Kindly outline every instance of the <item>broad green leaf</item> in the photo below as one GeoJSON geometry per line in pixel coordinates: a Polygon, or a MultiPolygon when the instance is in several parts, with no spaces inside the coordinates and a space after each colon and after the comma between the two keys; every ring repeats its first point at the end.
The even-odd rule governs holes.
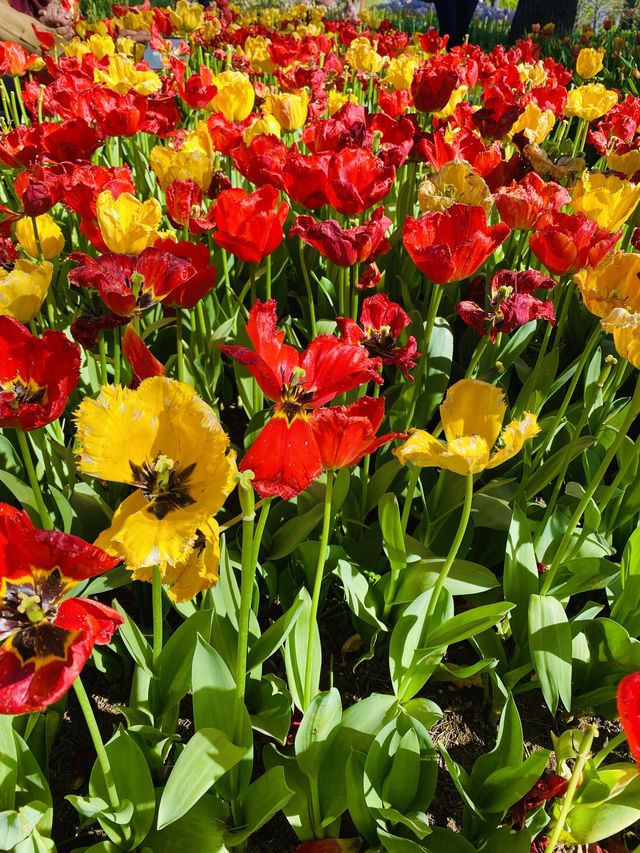
{"type": "Polygon", "coordinates": [[[211,634],[212,610],[202,610],[196,612],[180,625],[165,644],[160,657],[160,671],[155,699],[157,710],[161,713],[178,704],[191,688],[192,676],[192,663],[194,652],[199,635],[207,640],[211,634]]]}
{"type": "Polygon", "coordinates": [[[475,763],[470,778],[474,799],[479,803],[485,780],[496,771],[506,767],[521,767],[523,748],[523,732],[520,717],[513,697],[510,695],[501,714],[496,743],[494,749],[478,758],[475,763]]]}
{"type": "Polygon", "coordinates": [[[381,498],[379,504],[379,518],[385,550],[392,569],[397,572],[405,568],[407,563],[407,557],[398,503],[394,493],[385,493],[381,498]]]}
{"type": "Polygon", "coordinates": [[[337,734],[342,715],[342,705],[339,691],[332,687],[329,691],[316,695],[305,712],[295,740],[295,752],[298,764],[303,773],[311,780],[317,779],[323,760],[332,740],[337,734]]]}
{"type": "Polygon", "coordinates": [[[225,804],[215,796],[206,794],[182,817],[161,830],[152,830],[145,840],[143,850],[149,849],[155,853],[229,853],[223,839],[227,828],[228,810],[225,804]]]}
{"type": "Polygon", "coordinates": [[[299,544],[306,540],[323,518],[324,508],[323,504],[319,503],[306,512],[291,519],[283,524],[273,537],[269,556],[270,560],[278,560],[292,553],[299,544]]]}
{"type": "Polygon", "coordinates": [[[219,730],[212,728],[203,728],[196,732],[179,756],[169,777],[161,798],[158,813],[158,829],[160,830],[183,817],[200,799],[216,781],[238,763],[246,753],[246,749],[233,744],[229,738],[219,730]]]}
{"type": "MultiPolygon", "coordinates": [[[[309,630],[311,610],[311,599],[306,589],[302,588],[297,597],[303,602],[297,620],[284,645],[284,658],[288,685],[294,702],[299,709],[303,710],[304,698],[306,656],[309,639],[309,630]]],[[[313,628],[312,695],[317,694],[320,678],[322,659],[322,652],[319,631],[317,624],[313,628]]]]}
{"type": "Polygon", "coordinates": [[[129,652],[137,665],[143,669],[148,675],[153,676],[152,655],[152,650],[150,645],[134,621],[122,607],[118,601],[114,600],[111,604],[124,619],[124,621],[119,630],[118,635],[123,641],[129,652]]]}
{"type": "Polygon", "coordinates": [[[302,607],[302,599],[296,599],[291,607],[260,636],[252,645],[248,655],[247,670],[249,672],[257,667],[273,655],[284,642],[295,625],[302,607]]]}
{"type": "Polygon", "coordinates": [[[541,776],[548,762],[551,752],[544,749],[540,749],[533,752],[524,762],[505,766],[497,769],[486,778],[481,788],[476,795],[476,801],[483,811],[493,813],[500,813],[505,811],[528,793],[541,776]]]}
{"type": "Polygon", "coordinates": [[[527,642],[528,634],[527,614],[530,595],[537,594],[539,587],[539,577],[537,569],[537,562],[528,521],[524,512],[517,505],[514,509],[508,536],[504,567],[503,586],[505,598],[514,602],[516,606],[509,617],[514,637],[520,646],[527,642]]]}
{"type": "Polygon", "coordinates": [[[459,833],[440,827],[433,827],[432,832],[422,840],[422,844],[427,853],[476,853],[476,848],[459,833]]]}
{"type": "Polygon", "coordinates": [[[382,798],[386,803],[402,812],[408,811],[413,804],[416,794],[420,770],[420,747],[417,734],[412,729],[408,729],[402,736],[393,756],[390,766],[382,787],[382,798]]]}
{"type": "Polygon", "coordinates": [[[243,843],[254,833],[264,825],[281,809],[287,804],[292,797],[294,792],[287,786],[283,767],[275,766],[266,771],[253,783],[248,788],[239,799],[239,806],[241,818],[244,828],[239,831],[226,833],[225,842],[230,848],[243,843]]]}
{"type": "Polygon", "coordinates": [[[346,783],[346,793],[347,807],[352,820],[358,832],[365,837],[370,845],[374,845],[377,841],[376,822],[371,811],[367,806],[364,794],[364,770],[366,755],[352,748],[347,762],[345,775],[346,783]]]}
{"type": "Polygon", "coordinates": [[[551,596],[532,595],[530,599],[528,614],[529,628],[529,643],[533,662],[545,700],[551,712],[555,714],[560,700],[568,711],[571,707],[572,685],[572,642],[571,631],[567,617],[561,603],[551,596]]]}
{"type": "Polygon", "coordinates": [[[510,602],[497,602],[499,603],[485,605],[455,615],[428,633],[426,639],[426,648],[438,648],[469,638],[490,628],[497,624],[515,605],[510,602]]]}
{"type": "Polygon", "coordinates": [[[12,717],[7,715],[0,715],[0,812],[11,811],[15,808],[15,801],[18,765],[17,751],[12,724],[12,717]]]}
{"type": "Polygon", "coordinates": [[[569,814],[568,821],[569,834],[573,842],[577,844],[585,844],[596,843],[617,834],[633,824],[640,820],[640,777],[636,777],[621,793],[604,803],[599,803],[594,807],[575,803],[569,814]]]}
{"type": "Polygon", "coordinates": [[[387,631],[387,626],[381,622],[377,615],[379,607],[374,591],[363,572],[345,560],[338,560],[335,572],[342,582],[348,607],[355,617],[382,631],[387,631]]]}

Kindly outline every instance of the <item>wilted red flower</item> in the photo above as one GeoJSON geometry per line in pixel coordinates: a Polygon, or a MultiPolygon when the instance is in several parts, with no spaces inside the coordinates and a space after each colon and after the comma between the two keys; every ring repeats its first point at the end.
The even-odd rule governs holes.
{"type": "Polygon", "coordinates": [[[420,355],[417,351],[416,339],[412,335],[404,346],[397,346],[397,339],[410,323],[410,318],[401,306],[389,300],[385,293],[380,293],[363,300],[359,325],[349,318],[338,317],[336,322],[343,338],[348,343],[365,347],[371,357],[380,358],[383,364],[394,365],[400,369],[406,378],[412,379],[409,373],[415,366],[420,355]]]}
{"type": "Polygon", "coordinates": [[[631,753],[638,764],[638,768],[640,773],[640,671],[626,676],[619,682],[617,693],[617,704],[620,717],[631,753]]]}
{"type": "Polygon", "coordinates": [[[4,641],[0,651],[0,714],[20,714],[40,711],[58,700],[77,678],[96,644],[108,644],[124,619],[115,611],[97,601],[66,596],[77,584],[116,566],[120,560],[70,534],[35,529],[26,513],[0,503],[0,639],[4,641]]]}
{"type": "Polygon", "coordinates": [[[494,195],[494,200],[502,219],[513,230],[531,230],[535,228],[541,214],[553,210],[558,210],[570,201],[570,194],[564,187],[552,181],[546,182],[535,172],[531,172],[519,181],[497,190],[494,195]]]}
{"type": "Polygon", "coordinates": [[[34,164],[16,177],[14,185],[15,190],[23,206],[24,214],[28,216],[39,216],[47,212],[57,203],[61,200],[63,192],[61,181],[63,170],[61,166],[42,166],[34,164]]]}
{"type": "Polygon", "coordinates": [[[39,135],[36,130],[37,126],[18,125],[3,135],[0,139],[0,163],[15,169],[22,168],[29,165],[35,161],[39,153],[39,135]]]}
{"type": "Polygon", "coordinates": [[[278,204],[279,192],[273,187],[266,185],[250,194],[239,188],[224,190],[219,194],[213,207],[213,216],[217,229],[213,235],[217,244],[245,262],[259,262],[269,255],[282,243],[284,236],[282,228],[290,207],[285,201],[278,204]]]}
{"type": "Polygon", "coordinates": [[[338,395],[369,381],[382,382],[378,371],[381,361],[370,358],[362,347],[347,344],[329,335],[318,336],[302,353],[284,343],[284,332],[277,330],[276,313],[277,305],[273,299],[263,303],[257,300],[251,310],[247,324],[247,333],[255,349],[224,345],[221,350],[247,367],[267,397],[276,403],[275,413],[258,436],[241,463],[240,469],[254,471],[253,486],[262,497],[277,495],[288,500],[303,491],[322,471],[321,459],[309,421],[307,410],[318,408],[338,395]]]}
{"type": "Polygon", "coordinates": [[[69,280],[72,284],[97,290],[106,306],[117,315],[126,318],[159,302],[172,307],[191,308],[214,287],[216,279],[216,269],[209,262],[209,253],[205,244],[196,244],[165,239],[157,241],[156,245],[143,250],[139,256],[111,253],[94,258],[79,252],[71,253],[69,257],[80,265],[69,272],[69,280]]]}
{"type": "Polygon", "coordinates": [[[347,406],[324,407],[314,410],[308,418],[320,455],[323,470],[336,469],[355,466],[364,456],[372,454],[377,449],[395,438],[404,437],[397,433],[391,433],[380,436],[376,435],[384,417],[384,402],[382,398],[364,397],[347,406]]]}
{"type": "Polygon", "coordinates": [[[509,103],[499,96],[488,98],[485,102],[483,107],[472,114],[472,121],[485,138],[502,139],[509,131],[524,109],[522,105],[515,103],[509,103]]]}
{"type": "Polygon", "coordinates": [[[384,233],[393,225],[391,219],[385,215],[384,208],[380,207],[374,212],[369,220],[362,225],[345,229],[335,220],[331,219],[319,221],[308,215],[298,216],[289,233],[290,237],[299,236],[308,244],[317,249],[320,253],[338,266],[352,266],[358,263],[366,264],[390,250],[391,246],[384,233]]]}
{"type": "Polygon", "coordinates": [[[428,113],[440,111],[445,107],[459,82],[458,73],[448,65],[429,61],[418,68],[414,75],[411,87],[411,92],[415,106],[418,111],[428,113]]]}
{"type": "Polygon", "coordinates": [[[347,148],[333,155],[328,164],[326,193],[329,204],[342,214],[353,215],[361,213],[382,200],[389,193],[395,178],[395,170],[393,166],[386,165],[367,148],[347,148]]]}
{"type": "Polygon", "coordinates": [[[168,187],[166,193],[166,204],[168,218],[175,227],[183,228],[187,227],[191,234],[197,235],[213,229],[215,225],[208,213],[202,209],[203,195],[201,188],[192,180],[174,180],[168,187]]]}
{"type": "Polygon", "coordinates": [[[154,376],[165,375],[165,367],[151,352],[132,326],[128,326],[123,337],[122,350],[131,367],[133,375],[132,387],[136,387],[145,379],[154,376]]]}
{"type": "Polygon", "coordinates": [[[368,126],[370,132],[379,134],[379,144],[376,155],[387,165],[392,165],[398,168],[406,162],[410,155],[414,146],[416,127],[413,120],[408,117],[393,118],[385,113],[379,112],[369,117],[368,126]]]}
{"type": "Polygon", "coordinates": [[[565,794],[570,780],[558,775],[550,774],[540,778],[526,795],[513,806],[511,814],[514,829],[519,830],[524,828],[527,812],[537,808],[545,802],[565,794]]]}
{"type": "Polygon", "coordinates": [[[504,240],[509,232],[508,226],[503,222],[489,227],[483,207],[456,203],[444,212],[431,212],[418,219],[407,217],[403,231],[403,243],[411,258],[423,274],[433,282],[440,284],[463,280],[473,274],[487,259],[504,240]]]}
{"type": "Polygon", "coordinates": [[[538,230],[530,235],[529,244],[532,251],[549,271],[557,275],[572,274],[586,266],[596,266],[613,247],[622,234],[621,229],[614,234],[598,227],[597,223],[584,214],[571,215],[557,211],[550,211],[541,217],[538,223],[538,230]]]}
{"type": "Polygon", "coordinates": [[[85,349],[90,349],[98,344],[100,334],[105,331],[108,331],[128,323],[129,318],[114,314],[112,311],[107,314],[101,315],[97,315],[86,313],[80,313],[71,324],[70,331],[73,338],[85,349]]]}
{"type": "Polygon", "coordinates": [[[70,394],[77,385],[80,365],[80,348],[61,332],[49,330],[41,338],[37,338],[19,322],[7,316],[0,316],[0,428],[15,428],[27,431],[39,428],[57,419],[63,412],[70,394]]]}
{"type": "Polygon", "coordinates": [[[548,300],[541,300],[534,295],[539,288],[552,289],[556,283],[541,272],[534,270],[516,271],[504,269],[493,276],[489,296],[489,308],[484,310],[485,294],[483,277],[472,283],[468,300],[461,301],[456,307],[456,311],[463,321],[483,336],[488,333],[493,343],[499,333],[508,333],[534,319],[543,319],[555,324],[555,313],[553,303],[548,300]]]}

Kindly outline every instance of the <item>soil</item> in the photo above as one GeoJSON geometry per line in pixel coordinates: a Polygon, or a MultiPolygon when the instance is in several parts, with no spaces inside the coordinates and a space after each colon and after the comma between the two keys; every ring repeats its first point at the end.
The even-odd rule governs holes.
{"type": "MultiPolygon", "coordinates": [[[[70,690],[66,712],[52,750],[50,782],[54,799],[54,837],[60,853],[68,853],[76,847],[95,843],[105,837],[99,828],[90,828],[77,835],[78,815],[64,797],[68,793],[85,793],[95,755],[74,693],[70,690]]],[[[421,694],[437,703],[443,711],[443,718],[431,731],[434,741],[443,743],[453,759],[469,771],[478,757],[494,746],[497,728],[481,686],[431,680],[421,694]]],[[[382,655],[353,668],[357,655],[343,653],[343,645],[354,633],[348,611],[338,599],[327,601],[320,624],[325,662],[332,662],[333,683],[340,690],[345,708],[374,692],[390,693],[391,689],[386,659],[382,655]]],[[[525,739],[525,750],[527,754],[538,748],[552,748],[551,731],[557,734],[577,724],[577,720],[555,718],[549,713],[538,691],[532,691],[517,698],[525,739]]],[[[98,671],[88,666],[82,678],[95,704],[98,723],[105,739],[111,736],[115,726],[124,722],[117,705],[126,703],[127,696],[123,685],[108,683],[98,671]]],[[[446,770],[442,767],[435,796],[429,811],[433,824],[459,831],[462,823],[462,802],[446,770]]],[[[298,842],[283,813],[279,812],[269,823],[253,836],[248,845],[248,853],[293,853],[298,842]]],[[[184,741],[193,734],[188,696],[181,708],[180,732],[184,741]]],[[[620,731],[619,723],[595,719],[600,729],[600,741],[595,744],[600,746],[620,731]]],[[[343,819],[343,837],[358,835],[346,815],[343,819]]],[[[259,751],[266,738],[260,738],[256,745],[256,770],[260,767],[259,751]]],[[[629,753],[623,748],[613,753],[619,760],[629,760],[629,753]]],[[[640,826],[635,829],[640,841],[640,826]]],[[[456,663],[466,662],[458,657],[456,663]]]]}

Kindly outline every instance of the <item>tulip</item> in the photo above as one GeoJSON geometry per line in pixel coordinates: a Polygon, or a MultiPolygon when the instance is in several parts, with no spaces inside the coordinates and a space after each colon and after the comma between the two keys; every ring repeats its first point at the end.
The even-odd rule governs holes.
{"type": "Polygon", "coordinates": [[[638,764],[638,768],[640,773],[640,673],[633,673],[626,676],[619,682],[617,693],[617,703],[621,721],[626,735],[630,751],[638,764]]]}
{"type": "Polygon", "coordinates": [[[621,179],[614,175],[607,175],[597,172],[585,172],[574,187],[572,193],[571,205],[574,211],[586,215],[601,227],[612,232],[617,231],[631,215],[640,200],[640,184],[635,184],[621,179]]]}
{"type": "Polygon", "coordinates": [[[476,173],[469,164],[464,161],[451,161],[443,166],[436,174],[424,180],[420,185],[418,192],[418,200],[421,211],[426,212],[443,212],[457,203],[473,206],[479,206],[483,208],[486,214],[490,213],[493,202],[489,188],[481,176],[476,173]]]}
{"type": "Polygon", "coordinates": [[[0,268],[0,316],[9,316],[25,324],[31,321],[38,312],[43,304],[52,280],[53,266],[47,261],[36,264],[24,259],[20,259],[15,262],[13,269],[0,268]]]}
{"type": "Polygon", "coordinates": [[[111,57],[106,70],[99,66],[94,68],[94,79],[96,83],[101,83],[108,88],[124,96],[131,90],[143,95],[149,95],[159,92],[162,87],[161,80],[155,72],[138,68],[134,62],[123,54],[119,53],[111,57]]]}
{"type": "Polygon", "coordinates": [[[201,120],[194,131],[189,131],[172,146],[166,146],[156,145],[150,152],[149,163],[158,178],[158,182],[165,193],[170,184],[175,180],[184,181],[193,180],[203,192],[207,191],[211,183],[214,169],[214,161],[215,153],[212,140],[206,124],[201,120]]]}
{"type": "Polygon", "coordinates": [[[271,186],[265,186],[252,193],[247,193],[240,188],[224,190],[219,194],[213,209],[213,216],[217,229],[213,236],[217,244],[244,261],[259,262],[272,253],[282,242],[284,238],[282,227],[289,210],[289,205],[285,202],[278,203],[279,192],[271,186]]]}
{"type": "Polygon", "coordinates": [[[213,77],[213,83],[217,89],[217,93],[210,103],[208,108],[216,112],[220,112],[226,120],[231,122],[244,121],[250,114],[253,108],[255,99],[255,91],[248,76],[239,71],[227,70],[213,77]]]}
{"type": "Polygon", "coordinates": [[[16,223],[16,238],[19,244],[34,258],[42,257],[48,260],[59,256],[65,246],[65,240],[61,229],[49,214],[44,214],[35,218],[35,229],[33,220],[27,217],[23,218],[16,223]]]}
{"type": "Polygon", "coordinates": [[[592,121],[604,115],[617,104],[618,96],[615,91],[606,89],[604,85],[597,83],[591,83],[569,90],[565,112],[566,116],[577,116],[588,121],[592,121]]]}
{"type": "Polygon", "coordinates": [[[305,90],[302,90],[298,93],[269,94],[265,100],[263,107],[265,114],[273,116],[285,132],[293,132],[303,127],[307,119],[309,98],[305,90]]]}
{"type": "Polygon", "coordinates": [[[605,52],[604,48],[597,49],[591,48],[582,48],[576,60],[576,70],[579,76],[585,79],[589,79],[597,75],[603,69],[603,60],[605,52]]]}
{"type": "Polygon", "coordinates": [[[115,253],[139,254],[146,248],[153,245],[160,236],[158,229],[162,216],[161,204],[154,198],[142,202],[128,192],[122,193],[115,199],[110,190],[105,190],[98,195],[96,201],[96,215],[101,236],[109,250],[115,253]]]}

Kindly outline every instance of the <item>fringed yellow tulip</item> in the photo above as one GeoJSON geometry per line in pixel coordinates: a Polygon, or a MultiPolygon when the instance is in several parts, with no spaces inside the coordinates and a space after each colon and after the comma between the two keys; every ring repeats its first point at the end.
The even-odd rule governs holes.
{"type": "Polygon", "coordinates": [[[613,334],[614,344],[618,353],[636,368],[640,370],[640,313],[629,311],[624,308],[616,308],[600,322],[605,331],[613,334]]]}
{"type": "Polygon", "coordinates": [[[241,72],[231,70],[227,70],[213,77],[213,83],[217,88],[217,93],[210,103],[209,108],[216,112],[220,112],[227,121],[242,121],[249,116],[254,106],[255,94],[252,83],[247,75],[241,72]]]}
{"type": "Polygon", "coordinates": [[[308,111],[309,98],[305,89],[297,93],[270,94],[266,97],[263,107],[264,113],[274,117],[285,132],[293,132],[301,128],[306,122],[308,111]]]}
{"type": "Polygon", "coordinates": [[[44,214],[35,218],[35,227],[37,231],[38,241],[36,237],[32,218],[24,217],[16,223],[16,238],[19,244],[34,258],[39,258],[38,239],[43,257],[48,260],[55,258],[62,252],[65,244],[64,236],[61,229],[49,214],[44,214]]]}
{"type": "Polygon", "coordinates": [[[362,36],[354,39],[347,50],[345,56],[346,63],[353,69],[360,71],[372,73],[378,72],[382,67],[384,63],[384,57],[377,53],[368,38],[362,36]]]}
{"type": "Polygon", "coordinates": [[[169,14],[173,25],[180,34],[185,35],[203,27],[204,23],[204,7],[200,4],[196,2],[188,2],[188,0],[178,0],[174,8],[169,7],[169,14]]]}
{"type": "Polygon", "coordinates": [[[511,138],[522,131],[530,143],[540,143],[546,139],[555,124],[555,117],[554,112],[548,109],[542,110],[535,102],[530,102],[516,121],[507,135],[511,138]]]}
{"type": "Polygon", "coordinates": [[[608,255],[594,268],[587,267],[575,274],[573,280],[578,286],[586,306],[591,313],[601,318],[607,317],[616,308],[624,308],[635,311],[640,311],[640,254],[615,251],[608,255]]]}
{"type": "Polygon", "coordinates": [[[158,230],[162,215],[161,204],[154,198],[142,202],[129,193],[123,193],[115,199],[110,191],[104,191],[98,195],[96,204],[97,218],[102,238],[110,251],[121,254],[138,254],[148,247],[153,245],[160,235],[158,230]]]}
{"type": "Polygon", "coordinates": [[[143,570],[158,565],[168,583],[176,586],[176,597],[192,593],[197,575],[200,579],[198,590],[210,585],[217,573],[217,528],[211,526],[211,517],[219,510],[234,487],[235,455],[228,451],[229,440],[213,410],[200,399],[193,388],[165,377],[153,377],[143,381],[136,390],[105,385],[97,399],[84,398],[76,413],[79,443],[79,467],[85,473],[108,481],[125,483],[136,489],[116,510],[110,527],[100,535],[97,544],[108,552],[119,555],[132,570],[143,570]],[[202,550],[208,548],[205,567],[201,562],[202,550]]]}
{"type": "Polygon", "coordinates": [[[611,170],[622,173],[628,178],[633,178],[640,170],[640,150],[635,149],[622,154],[611,153],[607,156],[607,165],[611,170]]]}
{"type": "Polygon", "coordinates": [[[601,227],[613,232],[617,231],[629,217],[640,200],[640,185],[623,180],[614,175],[607,175],[597,172],[585,172],[573,189],[571,205],[575,211],[583,213],[596,222],[601,227]]]}
{"type": "Polygon", "coordinates": [[[271,58],[268,47],[271,40],[263,36],[250,37],[245,40],[243,50],[244,54],[250,60],[252,67],[255,71],[260,71],[271,74],[275,71],[275,66],[271,58]]]}
{"type": "Polygon", "coordinates": [[[61,46],[66,56],[74,57],[80,59],[87,54],[93,54],[97,59],[101,59],[107,56],[113,56],[116,51],[116,46],[112,38],[107,35],[92,34],[88,39],[84,41],[78,38],[74,38],[66,44],[62,41],[61,46]]]}
{"type": "Polygon", "coordinates": [[[9,316],[25,324],[32,320],[41,308],[51,283],[53,268],[52,264],[47,261],[37,264],[24,259],[19,259],[11,271],[0,267],[0,315],[9,316]]]}
{"type": "Polygon", "coordinates": [[[603,68],[603,60],[605,52],[604,48],[597,49],[591,48],[582,48],[579,53],[576,62],[576,70],[579,76],[585,79],[589,79],[597,75],[603,68]]]}
{"type": "Polygon", "coordinates": [[[470,165],[464,161],[451,161],[443,166],[439,172],[422,182],[419,188],[418,197],[420,209],[424,212],[436,211],[441,212],[458,203],[483,207],[487,213],[492,209],[492,198],[490,190],[483,178],[476,174],[470,165]]]}
{"type": "Polygon", "coordinates": [[[502,391],[494,386],[478,380],[465,379],[458,382],[450,388],[439,410],[446,438],[446,444],[423,430],[413,430],[403,445],[393,451],[401,463],[411,462],[419,467],[439,467],[460,475],[476,474],[488,468],[493,468],[512,458],[522,449],[524,442],[538,434],[539,428],[535,414],[525,412],[522,420],[512,422],[502,429],[506,407],[502,391]]]}
{"type": "Polygon", "coordinates": [[[242,137],[246,146],[250,145],[253,139],[260,135],[271,135],[280,138],[280,126],[276,118],[270,114],[265,114],[264,116],[255,120],[244,132],[242,137]]]}
{"type": "Polygon", "coordinates": [[[615,91],[606,89],[604,85],[597,83],[591,83],[572,89],[568,92],[567,103],[565,109],[565,116],[577,116],[588,121],[592,121],[606,114],[618,101],[618,95],[615,91]]]}
{"type": "Polygon", "coordinates": [[[214,170],[215,149],[206,123],[199,122],[196,129],[188,132],[180,142],[167,146],[157,145],[151,151],[149,161],[161,187],[165,192],[173,180],[193,180],[205,193],[210,186],[214,170]]]}
{"type": "Polygon", "coordinates": [[[404,54],[392,59],[389,63],[384,80],[386,84],[391,86],[394,90],[410,90],[415,72],[419,65],[419,62],[416,57],[405,55],[404,54]]]}

